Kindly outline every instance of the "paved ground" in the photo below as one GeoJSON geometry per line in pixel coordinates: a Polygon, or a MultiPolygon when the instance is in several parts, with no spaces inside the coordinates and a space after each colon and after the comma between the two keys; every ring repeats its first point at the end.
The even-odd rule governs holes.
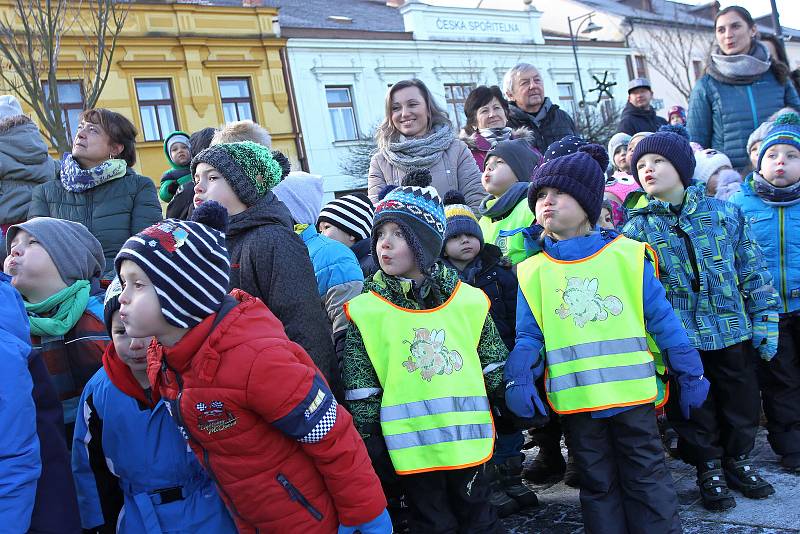
{"type": "MultiPolygon", "coordinates": [[[[684,529],[687,534],[780,534],[800,532],[800,477],[783,471],[767,442],[765,429],[761,429],[753,455],[754,461],[763,476],[775,486],[776,494],[765,500],[757,501],[746,499],[737,493],[737,507],[725,513],[714,513],[706,511],[700,503],[696,487],[694,469],[674,459],[668,460],[677,489],[681,506],[680,513],[684,529]]],[[[520,513],[503,520],[510,533],[517,534],[539,533],[558,534],[583,533],[583,528],[577,491],[559,483],[554,485],[535,487],[541,503],[538,508],[520,513]]],[[[528,452],[528,461],[533,458],[537,449],[533,449],[528,452]]]]}

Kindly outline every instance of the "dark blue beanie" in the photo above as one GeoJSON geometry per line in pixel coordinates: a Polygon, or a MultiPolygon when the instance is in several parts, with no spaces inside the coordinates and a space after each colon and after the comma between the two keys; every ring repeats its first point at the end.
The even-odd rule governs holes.
{"type": "Polygon", "coordinates": [[[632,155],[631,172],[636,181],[640,183],[637,167],[638,160],[645,154],[658,154],[664,157],[671,163],[678,173],[684,187],[688,187],[691,183],[695,168],[695,160],[694,153],[689,142],[684,136],[668,131],[659,131],[646,137],[638,143],[632,155]]]}
{"type": "Polygon", "coordinates": [[[587,140],[579,136],[571,135],[567,135],[561,139],[550,144],[546,150],[541,161],[541,165],[551,160],[570,154],[576,153],[579,148],[589,144],[587,140]]]}
{"type": "Polygon", "coordinates": [[[591,225],[595,226],[599,218],[604,197],[605,177],[604,169],[608,167],[608,155],[604,147],[596,144],[585,144],[572,153],[553,159],[542,165],[535,171],[529,191],[528,201],[531,211],[535,213],[536,200],[538,191],[545,187],[552,187],[569,194],[576,200],[586,213],[591,225]]]}

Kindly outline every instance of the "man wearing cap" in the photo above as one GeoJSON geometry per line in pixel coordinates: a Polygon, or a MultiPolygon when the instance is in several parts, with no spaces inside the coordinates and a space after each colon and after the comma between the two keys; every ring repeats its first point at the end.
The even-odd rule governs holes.
{"type": "Polygon", "coordinates": [[[667,122],[664,118],[657,116],[654,109],[651,105],[653,94],[650,82],[647,78],[637,78],[630,81],[628,89],[628,102],[623,110],[621,119],[619,124],[618,131],[623,132],[629,135],[633,135],[639,132],[656,132],[660,126],[667,124],[667,122]]]}

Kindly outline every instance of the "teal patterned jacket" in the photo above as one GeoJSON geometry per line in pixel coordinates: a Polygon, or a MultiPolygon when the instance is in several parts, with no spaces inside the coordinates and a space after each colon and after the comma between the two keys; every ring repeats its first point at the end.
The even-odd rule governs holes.
{"type": "Polygon", "coordinates": [[[655,249],[658,256],[659,278],[665,288],[667,297],[681,320],[693,345],[700,350],[718,350],[752,338],[751,317],[766,310],[778,311],[780,301],[764,256],[738,206],[706,196],[704,184],[696,184],[687,188],[679,216],[670,210],[669,204],[647,196],[627,203],[629,219],[622,232],[630,238],[649,243],[655,249]]]}

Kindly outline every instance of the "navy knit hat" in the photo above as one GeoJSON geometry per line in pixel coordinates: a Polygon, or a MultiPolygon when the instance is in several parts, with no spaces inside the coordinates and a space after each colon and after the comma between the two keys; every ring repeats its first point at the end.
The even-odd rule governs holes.
{"type": "Polygon", "coordinates": [[[451,190],[446,193],[444,197],[444,210],[446,218],[446,230],[444,236],[444,245],[450,239],[461,234],[467,234],[475,237],[480,241],[482,249],[484,242],[483,234],[477,219],[472,210],[466,203],[464,195],[460,192],[456,190],[451,190]]]}
{"type": "Polygon", "coordinates": [[[540,159],[539,153],[533,150],[529,142],[524,139],[515,139],[498,142],[486,155],[486,160],[493,156],[501,158],[510,168],[519,182],[529,182],[533,172],[540,159]]]}
{"type": "Polygon", "coordinates": [[[561,139],[550,144],[543,155],[541,162],[542,165],[549,161],[562,156],[575,153],[581,147],[589,144],[587,140],[579,136],[571,135],[567,135],[561,139]]]}
{"type": "Polygon", "coordinates": [[[604,170],[608,167],[608,156],[604,147],[596,144],[587,144],[578,148],[575,152],[549,161],[538,168],[534,175],[528,195],[528,203],[531,211],[535,213],[536,201],[538,191],[545,187],[552,187],[567,193],[575,199],[586,213],[589,221],[592,226],[596,225],[600,215],[604,196],[605,178],[604,170]]]}
{"type": "Polygon", "coordinates": [[[123,260],[133,261],[148,275],[157,293],[165,320],[170,324],[182,328],[191,328],[218,311],[228,290],[230,271],[229,257],[225,245],[225,234],[228,218],[226,208],[214,201],[205,201],[192,213],[192,221],[166,219],[147,228],[127,240],[115,259],[115,267],[118,275],[123,260]]]}
{"type": "Polygon", "coordinates": [[[800,116],[794,113],[787,113],[778,117],[774,122],[772,126],[760,145],[759,154],[756,170],[760,172],[763,158],[767,150],[772,146],[780,144],[790,145],[799,150],[800,150],[800,116]]]}
{"type": "Polygon", "coordinates": [[[658,154],[664,157],[671,163],[678,173],[684,187],[691,185],[696,163],[693,151],[689,143],[688,135],[684,135],[685,129],[681,126],[672,125],[668,127],[662,126],[657,132],[644,138],[637,145],[632,155],[631,172],[636,181],[640,182],[637,167],[638,160],[645,154],[658,154]],[[675,133],[677,129],[680,133],[675,133]]]}
{"type": "Polygon", "coordinates": [[[401,228],[408,244],[414,253],[417,265],[421,272],[426,273],[438,258],[442,249],[446,223],[442,202],[435,188],[431,186],[431,178],[429,170],[413,170],[404,177],[402,185],[392,190],[376,205],[373,226],[371,249],[374,259],[380,257],[376,252],[377,239],[375,230],[384,223],[394,222],[401,228]]]}
{"type": "Polygon", "coordinates": [[[343,196],[330,202],[324,206],[319,214],[316,224],[317,231],[321,223],[326,222],[352,236],[358,241],[362,240],[368,237],[371,231],[374,214],[374,208],[368,197],[362,193],[355,193],[343,196]]]}

